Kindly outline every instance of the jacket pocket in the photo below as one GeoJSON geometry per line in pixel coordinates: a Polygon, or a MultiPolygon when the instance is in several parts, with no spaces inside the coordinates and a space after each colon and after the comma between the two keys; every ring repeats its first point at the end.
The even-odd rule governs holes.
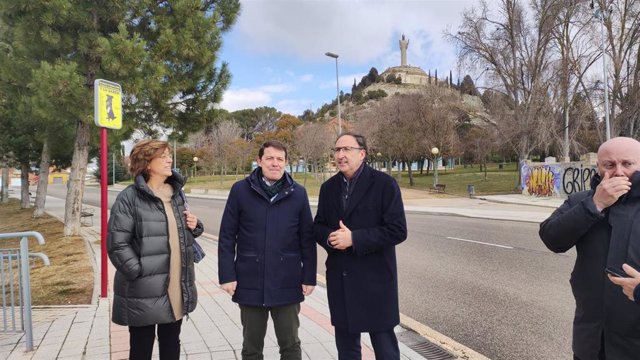
{"type": "Polygon", "coordinates": [[[237,288],[254,289],[259,289],[261,281],[261,273],[260,269],[262,264],[259,257],[255,255],[248,255],[238,254],[236,260],[235,266],[236,270],[237,284],[237,288]]]}
{"type": "Polygon", "coordinates": [[[302,272],[301,255],[298,253],[283,253],[280,257],[280,261],[281,265],[277,274],[278,281],[275,285],[279,288],[289,288],[300,287],[302,284],[302,272]]]}

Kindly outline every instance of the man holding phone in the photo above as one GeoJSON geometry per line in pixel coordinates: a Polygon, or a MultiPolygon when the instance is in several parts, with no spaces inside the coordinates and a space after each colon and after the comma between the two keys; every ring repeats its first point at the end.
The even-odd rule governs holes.
{"type": "MultiPolygon", "coordinates": [[[[598,150],[597,159],[598,174],[592,179],[590,190],[573,194],[546,220],[540,226],[540,237],[549,249],[560,254],[576,246],[577,257],[570,280],[576,304],[573,332],[573,348],[574,360],[636,359],[640,353],[640,307],[628,300],[616,284],[630,282],[631,280],[604,274],[612,272],[622,276],[629,265],[622,265],[627,262],[640,269],[640,223],[634,221],[640,212],[640,142],[632,138],[618,137],[604,142],[598,150]]],[[[640,273],[634,281],[640,282],[640,273]]],[[[623,287],[626,294],[628,288],[623,287]]]]}
{"type": "Polygon", "coordinates": [[[613,274],[613,272],[609,272],[609,279],[614,283],[622,287],[624,293],[630,300],[640,304],[640,286],[638,286],[640,283],[640,272],[639,272],[628,264],[623,264],[622,266],[623,274],[613,274]]]}

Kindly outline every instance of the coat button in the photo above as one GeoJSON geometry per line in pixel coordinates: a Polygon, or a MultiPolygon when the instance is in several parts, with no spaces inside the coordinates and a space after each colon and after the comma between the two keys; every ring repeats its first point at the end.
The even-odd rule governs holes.
{"type": "Polygon", "coordinates": [[[348,272],[347,274],[347,271],[343,271],[342,274],[342,276],[347,276],[348,272]]]}

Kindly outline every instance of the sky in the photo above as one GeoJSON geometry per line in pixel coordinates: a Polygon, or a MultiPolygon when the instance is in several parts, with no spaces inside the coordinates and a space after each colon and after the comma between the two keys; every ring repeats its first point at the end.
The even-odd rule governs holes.
{"type": "Polygon", "coordinates": [[[340,90],[349,94],[355,78],[356,83],[374,67],[381,73],[390,66],[400,66],[399,41],[403,33],[409,40],[407,59],[409,65],[421,67],[425,72],[438,70],[439,78],[445,78],[452,70],[454,82],[459,75],[455,46],[443,37],[445,30],[457,31],[463,11],[472,7],[479,0],[241,0],[241,13],[232,30],[223,36],[223,47],[219,55],[220,60],[228,63],[233,78],[220,106],[229,111],[267,106],[274,107],[281,112],[299,116],[307,109],[315,111],[325,103],[330,103],[336,96],[336,61],[324,55],[327,51],[338,54],[338,67],[340,90]]]}

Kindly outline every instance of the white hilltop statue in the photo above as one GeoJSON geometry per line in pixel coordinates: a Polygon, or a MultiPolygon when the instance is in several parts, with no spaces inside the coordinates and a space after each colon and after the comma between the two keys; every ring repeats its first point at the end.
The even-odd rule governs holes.
{"type": "Polygon", "coordinates": [[[425,71],[418,67],[412,66],[407,64],[407,51],[409,44],[409,39],[403,34],[399,41],[399,45],[401,54],[401,66],[391,67],[385,70],[380,76],[385,79],[392,74],[395,78],[400,78],[402,84],[406,84],[425,85],[429,83],[429,77],[425,71]]]}

